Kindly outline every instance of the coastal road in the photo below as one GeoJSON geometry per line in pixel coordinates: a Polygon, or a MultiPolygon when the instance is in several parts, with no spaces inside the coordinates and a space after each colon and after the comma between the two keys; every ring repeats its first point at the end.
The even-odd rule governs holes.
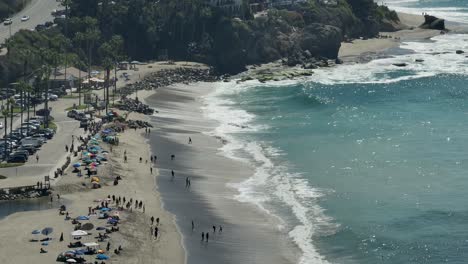
{"type": "Polygon", "coordinates": [[[5,43],[6,39],[8,39],[10,35],[10,28],[11,26],[11,35],[13,35],[17,32],[22,29],[34,29],[38,24],[42,24],[48,21],[53,21],[53,17],[51,13],[54,9],[58,9],[61,7],[59,2],[55,0],[33,0],[22,10],[11,18],[13,22],[10,26],[5,26],[2,22],[0,28],[0,43],[5,43]],[[21,17],[26,15],[30,17],[29,21],[22,22],[21,17]]]}

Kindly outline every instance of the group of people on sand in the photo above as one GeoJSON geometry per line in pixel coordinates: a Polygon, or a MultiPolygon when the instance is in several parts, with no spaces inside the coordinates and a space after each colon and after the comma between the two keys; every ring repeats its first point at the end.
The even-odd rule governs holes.
{"type": "MultiPolygon", "coordinates": [[[[201,239],[202,243],[203,241],[208,242],[209,240],[209,232],[202,232],[201,235],[201,239]]],[[[217,227],[214,225],[212,226],[213,232],[212,234],[215,235],[217,230],[217,227]]],[[[218,232],[221,233],[222,233],[223,229],[221,225],[219,225],[218,232]]],[[[194,229],[194,223],[192,219],[192,232],[194,229]]]]}
{"type": "Polygon", "coordinates": [[[153,238],[153,233],[154,235],[154,239],[157,239],[159,234],[159,229],[160,219],[159,217],[155,219],[153,215],[150,219],[151,222],[150,227],[150,234],[153,238]],[[156,219],[156,224],[154,223],[155,221],[156,219]],[[155,225],[154,227],[153,229],[153,225],[155,225]]]}

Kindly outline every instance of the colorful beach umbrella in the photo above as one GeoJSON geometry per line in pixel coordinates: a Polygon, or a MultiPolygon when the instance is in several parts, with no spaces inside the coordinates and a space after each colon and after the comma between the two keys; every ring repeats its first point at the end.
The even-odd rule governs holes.
{"type": "Polygon", "coordinates": [[[41,232],[43,235],[47,236],[53,232],[53,228],[51,227],[48,227],[44,228],[41,232]]]}
{"type": "Polygon", "coordinates": [[[81,163],[77,163],[73,164],[73,167],[77,168],[81,166],[81,163]]]}
{"type": "Polygon", "coordinates": [[[99,260],[108,260],[109,258],[107,255],[103,254],[99,254],[95,257],[99,260]]]}

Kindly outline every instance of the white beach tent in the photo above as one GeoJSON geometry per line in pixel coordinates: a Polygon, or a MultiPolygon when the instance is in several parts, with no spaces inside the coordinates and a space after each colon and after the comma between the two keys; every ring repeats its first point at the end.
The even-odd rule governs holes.
{"type": "Polygon", "coordinates": [[[90,242],[88,243],[84,243],[84,246],[89,247],[99,247],[100,245],[98,243],[94,242],[90,242]]]}
{"type": "Polygon", "coordinates": [[[71,231],[71,236],[86,236],[89,234],[85,231],[81,230],[77,230],[72,232],[71,231]]]}

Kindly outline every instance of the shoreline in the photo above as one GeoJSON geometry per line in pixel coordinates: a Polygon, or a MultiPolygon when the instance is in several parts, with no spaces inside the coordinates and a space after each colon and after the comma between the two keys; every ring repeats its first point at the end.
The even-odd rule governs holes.
{"type": "Polygon", "coordinates": [[[253,175],[253,169],[244,163],[227,158],[219,154],[219,150],[222,146],[222,140],[205,133],[217,125],[214,121],[206,118],[201,111],[202,103],[199,98],[209,93],[214,88],[210,84],[199,83],[188,85],[176,85],[158,89],[155,95],[146,101],[160,112],[151,119],[158,125],[151,137],[153,155],[158,155],[158,167],[161,175],[158,180],[164,207],[175,215],[177,223],[183,235],[183,239],[187,252],[187,263],[206,263],[206,258],[216,263],[296,263],[300,256],[299,250],[288,240],[283,239],[286,234],[279,232],[277,220],[259,210],[256,205],[239,202],[233,198],[237,193],[236,189],[228,187],[229,183],[244,181],[253,175]],[[201,242],[201,232],[209,232],[210,242],[201,242]],[[184,188],[185,177],[191,178],[191,188],[184,188]],[[175,154],[175,160],[170,160],[170,153],[158,151],[158,147],[175,154]],[[171,181],[171,170],[175,170],[175,178],[171,181]],[[191,231],[191,219],[195,224],[195,230],[191,231]],[[254,256],[250,249],[255,248],[258,253],[254,256]],[[192,137],[193,143],[188,145],[188,137],[192,137]],[[213,224],[218,230],[215,234],[212,229],[213,224]],[[218,231],[220,224],[223,228],[222,234],[218,231]],[[251,260],[255,257],[256,261],[251,260]]]}
{"type": "MultiPolygon", "coordinates": [[[[277,240],[264,246],[261,260],[276,263],[296,263],[300,256],[297,250],[291,250],[292,241],[279,242],[283,235],[290,236],[280,232],[273,234],[278,224],[274,219],[270,219],[254,205],[242,203],[231,198],[238,192],[226,184],[242,181],[252,176],[252,169],[246,165],[220,155],[219,150],[222,146],[222,140],[206,135],[207,129],[215,127],[215,121],[206,119],[199,110],[202,104],[198,99],[213,91],[214,87],[198,89],[201,85],[212,86],[212,84],[196,83],[187,85],[178,84],[149,91],[140,91],[139,98],[154,107],[160,112],[152,117],[138,115],[137,117],[144,120],[152,119],[156,126],[150,138],[135,132],[130,136],[141,141],[133,142],[134,154],[146,146],[145,153],[151,153],[158,155],[156,167],[155,189],[144,194],[156,197],[151,199],[157,208],[158,202],[164,215],[169,214],[167,219],[173,226],[170,232],[179,234],[171,243],[171,249],[184,259],[177,258],[173,263],[205,263],[206,259],[217,260],[221,263],[240,263],[252,261],[249,256],[248,246],[257,245],[264,240],[269,241],[272,237],[277,240]],[[182,188],[176,187],[168,180],[170,167],[175,167],[178,176],[193,175],[193,186],[189,192],[183,188],[183,179],[177,182],[182,188]],[[211,222],[221,223],[224,229],[222,234],[210,235],[210,242],[206,244],[199,243],[202,230],[211,234],[211,222]],[[196,226],[203,225],[203,230],[196,227],[196,231],[191,233],[188,213],[194,211],[205,216],[196,220],[196,226]],[[176,154],[176,161],[171,163],[167,150],[176,154]],[[187,143],[187,136],[192,136],[194,144],[188,148],[187,143]],[[272,254],[280,252],[273,249],[282,249],[279,257],[272,254]],[[225,172],[234,170],[240,170],[232,175],[225,172]],[[177,251],[177,240],[183,252],[177,251]],[[244,219],[234,216],[240,212],[244,219]],[[228,259],[233,253],[237,259],[228,259]],[[181,205],[182,200],[189,205],[181,205]],[[222,175],[220,180],[214,177],[222,175]],[[158,142],[160,146],[151,142],[158,142]],[[148,145],[152,145],[150,150],[148,145]]],[[[413,40],[420,41],[439,35],[439,31],[416,30],[410,34],[406,30],[392,33],[381,33],[391,35],[392,39],[359,40],[344,49],[347,63],[363,62],[363,58],[372,59],[383,54],[389,49],[398,48],[402,40],[413,40]]],[[[6,233],[6,238],[14,234],[6,231],[17,223],[26,227],[28,233],[32,222],[23,221],[30,214],[40,218],[56,217],[55,209],[21,212],[12,214],[0,220],[3,225],[0,230],[6,233]]],[[[71,197],[71,207],[86,209],[76,201],[80,199],[87,199],[80,193],[63,194],[64,198],[71,197]]],[[[147,190],[148,180],[141,180],[141,187],[134,181],[135,190],[147,190]]],[[[12,247],[0,242],[5,249],[0,251],[6,254],[12,247]]],[[[29,243],[24,241],[25,236],[21,236],[17,243],[29,243]]],[[[57,183],[58,187],[69,182],[61,180],[57,183]]],[[[39,252],[34,252],[31,257],[37,258],[39,252]]],[[[154,252],[147,251],[147,255],[154,256],[154,252]]],[[[148,68],[148,73],[154,71],[148,68]]]]}

